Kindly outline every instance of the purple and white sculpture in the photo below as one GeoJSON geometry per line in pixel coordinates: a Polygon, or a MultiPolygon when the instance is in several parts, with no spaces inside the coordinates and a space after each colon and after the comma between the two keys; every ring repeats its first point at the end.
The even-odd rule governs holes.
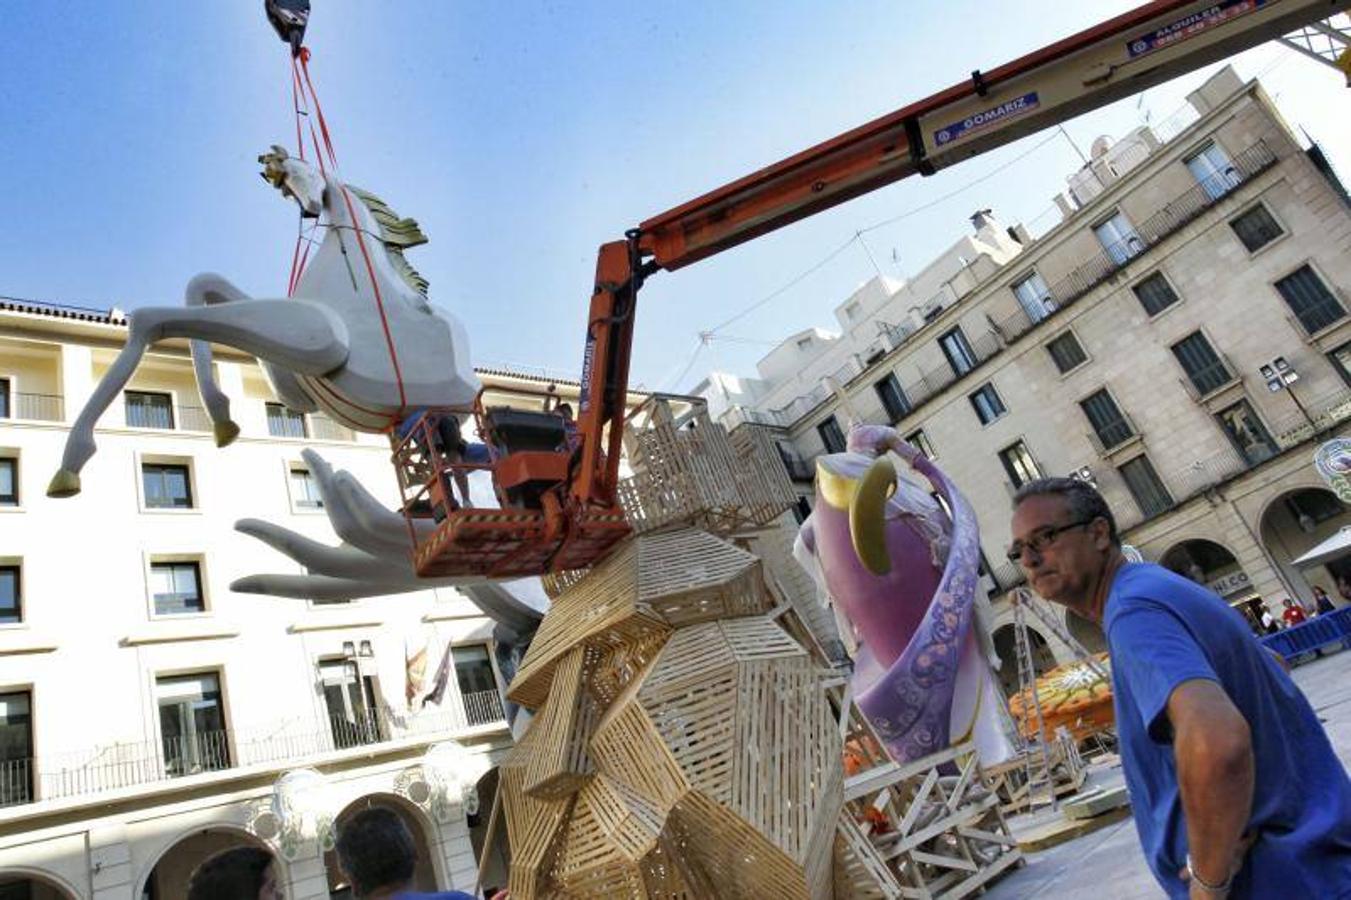
{"type": "Polygon", "coordinates": [[[979,583],[979,533],[970,504],[943,473],[889,427],[855,426],[849,433],[847,452],[818,457],[815,508],[800,530],[795,556],[814,576],[848,625],[841,629],[855,656],[854,697],[896,761],[910,761],[972,739],[984,765],[1009,759],[1015,752],[1004,726],[1003,701],[977,633],[974,610],[979,583]],[[951,511],[951,518],[931,495],[898,476],[886,451],[894,452],[926,478],[951,511]]]}

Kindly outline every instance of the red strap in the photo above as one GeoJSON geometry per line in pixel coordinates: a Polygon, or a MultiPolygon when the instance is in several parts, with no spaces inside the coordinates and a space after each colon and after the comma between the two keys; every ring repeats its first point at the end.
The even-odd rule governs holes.
{"type": "MultiPolygon", "coordinates": [[[[338,166],[329,131],[308,71],[309,49],[303,47],[299,55],[300,69],[304,82],[300,94],[308,101],[312,100],[324,141],[324,146],[334,171],[334,180],[339,185],[366,268],[374,296],[396,381],[400,403],[399,411],[386,430],[390,429],[401,420],[407,407],[405,389],[397,354],[373,263],[364,239],[349,192],[337,174],[338,166]]],[[[311,136],[316,146],[316,156],[323,174],[327,175],[311,121],[310,126],[311,136]]],[[[297,104],[297,117],[301,114],[297,104]]]]}

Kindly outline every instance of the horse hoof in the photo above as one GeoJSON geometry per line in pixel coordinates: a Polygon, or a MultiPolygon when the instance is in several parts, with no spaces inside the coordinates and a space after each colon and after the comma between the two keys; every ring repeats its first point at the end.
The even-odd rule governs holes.
{"type": "Polygon", "coordinates": [[[67,469],[61,469],[53,477],[48,486],[47,495],[54,498],[64,498],[74,496],[81,491],[80,477],[77,473],[67,469]]]}
{"type": "Polygon", "coordinates": [[[216,446],[219,448],[223,448],[233,443],[240,433],[240,429],[238,425],[232,421],[228,421],[222,422],[214,423],[213,430],[216,446]]]}

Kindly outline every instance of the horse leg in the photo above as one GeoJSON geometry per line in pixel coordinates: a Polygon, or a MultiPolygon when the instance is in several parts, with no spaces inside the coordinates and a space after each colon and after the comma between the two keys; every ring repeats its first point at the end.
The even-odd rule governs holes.
{"type": "MultiPolygon", "coordinates": [[[[219,387],[214,377],[211,346],[208,341],[195,339],[190,342],[191,358],[201,398],[213,425],[213,433],[217,447],[226,447],[238,437],[240,429],[230,418],[230,402],[228,397],[219,387]]],[[[209,272],[193,277],[185,290],[185,306],[195,307],[222,303],[246,301],[252,299],[223,277],[209,272]]]]}
{"type": "Polygon", "coordinates": [[[79,472],[96,450],[93,434],[95,423],[129,381],[148,346],[158,340],[177,337],[222,343],[306,375],[322,376],[341,366],[348,359],[347,327],[327,308],[300,299],[247,300],[204,307],[149,307],[130,312],[127,344],[96,388],[70,431],[62,460],[62,467],[49,483],[48,496],[70,497],[80,491],[79,472]]]}
{"type": "Polygon", "coordinates": [[[264,360],[259,360],[260,365],[265,371],[273,389],[277,396],[288,408],[297,412],[308,413],[318,412],[320,407],[304,388],[299,380],[291,371],[264,360]]]}

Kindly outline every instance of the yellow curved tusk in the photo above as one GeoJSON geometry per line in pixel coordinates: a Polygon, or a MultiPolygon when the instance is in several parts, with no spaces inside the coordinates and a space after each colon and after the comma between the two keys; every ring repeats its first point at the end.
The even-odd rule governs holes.
{"type": "Polygon", "coordinates": [[[885,529],[885,504],[895,490],[896,471],[890,460],[884,456],[874,461],[858,484],[849,506],[851,540],[855,553],[866,568],[875,575],[886,575],[892,570],[886,542],[885,529]]]}

